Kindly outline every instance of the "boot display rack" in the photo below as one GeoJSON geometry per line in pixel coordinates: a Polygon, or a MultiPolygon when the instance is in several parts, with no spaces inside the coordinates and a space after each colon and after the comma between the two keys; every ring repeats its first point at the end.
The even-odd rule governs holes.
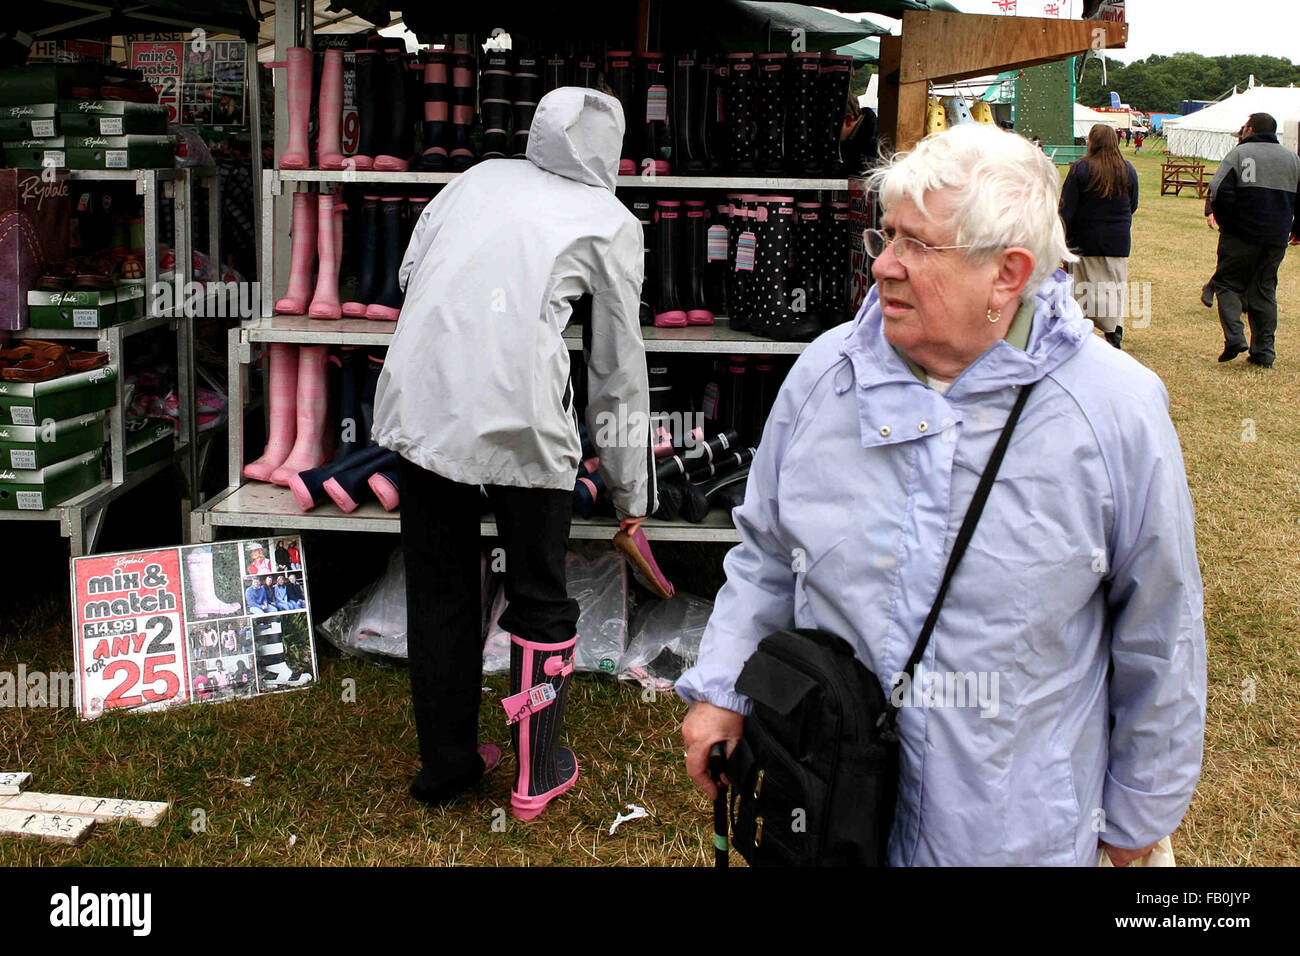
{"type": "MultiPolygon", "coordinates": [[[[197,441],[193,320],[178,314],[178,310],[156,311],[149,293],[160,279],[158,217],[161,200],[173,202],[173,250],[175,266],[187,277],[192,260],[191,239],[194,182],[199,181],[208,189],[208,247],[214,262],[219,262],[220,203],[217,171],[212,167],[127,170],[68,170],[61,173],[69,181],[127,181],[135,183],[135,194],[143,198],[145,239],[145,314],[140,318],[98,329],[28,329],[13,332],[14,339],[94,340],[96,350],[108,352],[110,364],[118,368],[115,403],[107,409],[106,422],[110,445],[111,477],[58,505],[33,511],[0,511],[0,521],[58,520],[61,535],[68,538],[72,557],[93,552],[108,505],[148,479],[175,464],[181,465],[189,495],[198,486],[200,474],[199,448],[210,436],[197,441]],[[175,449],[164,459],[127,471],[126,463],[124,342],[127,338],[167,324],[176,332],[178,408],[178,427],[175,449]]],[[[183,516],[190,514],[192,501],[188,496],[179,501],[183,516]]]]}
{"type": "MultiPolygon", "coordinates": [[[[276,268],[276,197],[300,184],[447,184],[460,173],[299,170],[268,169],[263,172],[260,272],[262,315],[229,332],[228,365],[229,424],[228,487],[191,513],[193,541],[214,541],[220,527],[281,530],[340,530],[400,532],[400,511],[388,512],[372,501],[347,514],[330,508],[303,513],[289,488],[244,479],[241,469],[244,458],[243,417],[247,402],[249,368],[260,350],[270,344],[388,346],[396,324],[352,317],[335,320],[273,314],[272,302],[288,271],[276,268]]],[[[795,355],[809,343],[779,341],[731,329],[725,316],[717,316],[714,325],[679,328],[641,327],[646,354],[665,353],[795,355]]],[[[847,179],[685,176],[618,176],[619,188],[751,191],[780,190],[847,192],[847,179]]],[[[736,542],[740,539],[726,510],[717,510],[700,523],[648,519],[642,527],[650,540],[736,542]]],[[[573,516],[570,534],[573,539],[608,539],[618,527],[614,518],[573,516]]],[[[582,352],[581,328],[569,327],[563,335],[571,351],[582,352]]],[[[489,519],[480,523],[483,535],[496,535],[495,522],[489,519]]],[[[288,231],[286,221],[278,229],[288,231]]]]}

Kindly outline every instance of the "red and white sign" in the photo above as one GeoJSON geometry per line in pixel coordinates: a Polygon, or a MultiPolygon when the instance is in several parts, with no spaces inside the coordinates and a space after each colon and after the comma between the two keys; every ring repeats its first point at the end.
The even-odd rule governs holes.
{"type": "Polygon", "coordinates": [[[306,686],[315,680],[317,671],[301,544],[296,535],[75,558],[71,563],[77,712],[89,720],[118,709],[149,711],[191,702],[227,700],[306,686]]]}
{"type": "Polygon", "coordinates": [[[167,105],[169,123],[179,122],[181,97],[181,79],[185,44],[181,42],[133,42],[131,46],[131,67],[143,72],[143,80],[157,88],[160,103],[167,105]]]}
{"type": "Polygon", "coordinates": [[[1105,0],[1099,8],[1093,19],[1117,22],[1124,22],[1126,19],[1125,6],[1125,0],[1105,0]]]}

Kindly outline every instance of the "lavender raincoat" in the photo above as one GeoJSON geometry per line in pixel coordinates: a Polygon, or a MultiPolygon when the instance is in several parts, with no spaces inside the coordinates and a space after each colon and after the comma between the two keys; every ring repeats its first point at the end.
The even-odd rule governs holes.
{"type": "Polygon", "coordinates": [[[874,288],[854,321],[825,333],[802,354],[775,400],[735,523],[743,540],[725,558],[726,582],[702,640],[699,662],[676,685],[680,695],[746,713],[749,703],[733,689],[739,670],[765,634],[789,626],[824,628],[848,640],[888,693],[913,647],[937,590],[957,529],[1020,386],[1037,381],[922,661],[923,671],[902,701],[900,794],[888,854],[893,865],[1095,865],[1098,839],[1126,849],[1145,846],[1174,831],[1188,806],[1200,772],[1206,699],[1202,585],[1195,551],[1193,510],[1165,388],[1152,372],[1095,336],[1071,297],[1069,279],[1059,270],[1039,288],[1027,351],[998,341],[940,394],[918,380],[886,340],[874,288]]]}

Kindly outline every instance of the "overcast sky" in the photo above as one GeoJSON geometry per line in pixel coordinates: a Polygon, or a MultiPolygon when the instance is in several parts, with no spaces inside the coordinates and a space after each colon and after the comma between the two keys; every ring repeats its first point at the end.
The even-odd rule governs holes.
{"type": "MultiPolygon", "coordinates": [[[[1241,54],[1275,55],[1300,63],[1300,0],[1128,0],[1126,8],[1130,27],[1128,47],[1111,51],[1111,57],[1127,62],[1154,54],[1168,55],[1179,52],[1196,52],[1207,56],[1241,54]]],[[[993,0],[950,0],[953,6],[967,13],[993,14],[998,12],[993,0]]],[[[1022,16],[1041,16],[1045,0],[1018,0],[1018,14],[1022,16]]],[[[1079,16],[1083,0],[1058,0],[1063,4],[1062,15],[1079,16]]],[[[885,25],[897,22],[867,14],[885,25]]]]}

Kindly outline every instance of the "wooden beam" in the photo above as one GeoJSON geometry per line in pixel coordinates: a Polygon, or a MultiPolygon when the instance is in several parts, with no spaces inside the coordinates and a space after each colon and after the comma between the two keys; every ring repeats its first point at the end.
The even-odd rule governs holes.
{"type": "Polygon", "coordinates": [[[1094,49],[1123,48],[1126,44],[1129,24],[1120,22],[996,16],[927,11],[906,11],[903,16],[903,53],[900,82],[944,82],[1061,60],[1094,49]]]}

